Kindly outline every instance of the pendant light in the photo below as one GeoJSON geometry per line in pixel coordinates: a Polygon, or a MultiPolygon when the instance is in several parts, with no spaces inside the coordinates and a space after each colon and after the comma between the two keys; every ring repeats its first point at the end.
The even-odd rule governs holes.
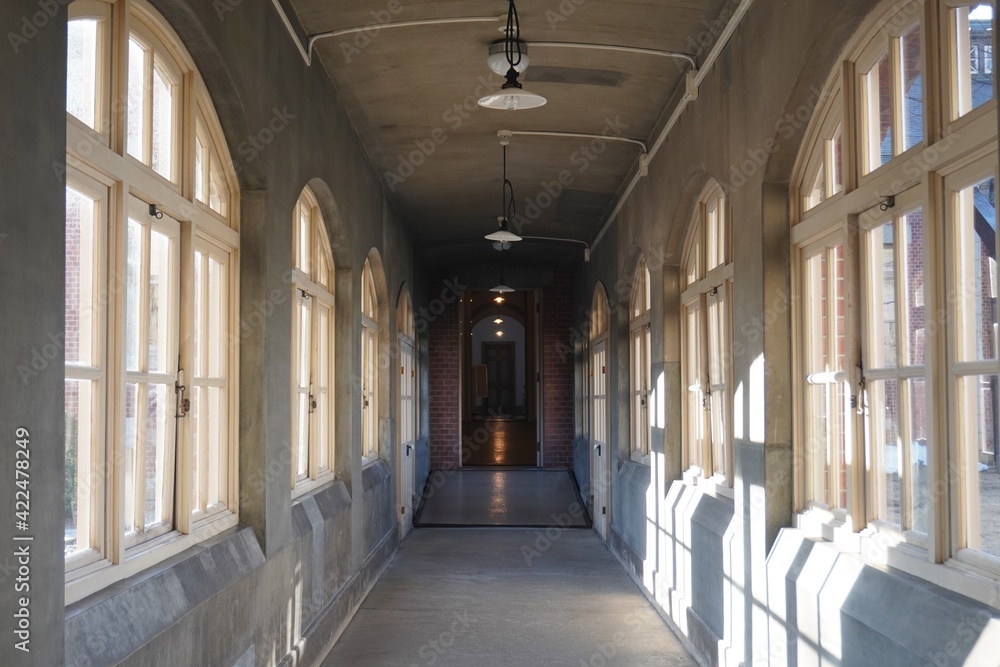
{"type": "MultiPolygon", "coordinates": [[[[515,291],[512,287],[507,286],[503,276],[503,266],[501,263],[500,278],[500,284],[490,289],[491,292],[496,293],[502,297],[503,294],[507,294],[512,293],[515,291]]],[[[498,301],[498,303],[502,303],[502,301],[498,301]]]]}
{"type": "Polygon", "coordinates": [[[509,229],[509,218],[516,216],[516,206],[512,183],[507,177],[507,144],[503,142],[503,173],[502,196],[502,209],[503,215],[498,216],[499,230],[484,236],[488,240],[494,242],[494,247],[501,251],[509,249],[511,243],[520,241],[523,239],[509,229]]]}
{"type": "Polygon", "coordinates": [[[504,42],[504,53],[509,67],[506,74],[506,82],[502,85],[500,93],[485,96],[478,101],[479,105],[487,108],[503,110],[513,110],[537,108],[547,103],[545,97],[525,91],[518,80],[519,75],[518,68],[523,69],[527,64],[522,48],[519,29],[519,19],[514,0],[510,0],[504,42]]]}

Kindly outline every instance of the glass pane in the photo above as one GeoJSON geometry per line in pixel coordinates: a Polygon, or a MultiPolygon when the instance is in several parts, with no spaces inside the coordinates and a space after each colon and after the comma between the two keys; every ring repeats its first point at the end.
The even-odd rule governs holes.
{"type": "Polygon", "coordinates": [[[144,506],[143,511],[145,528],[168,519],[166,508],[166,485],[165,474],[168,439],[168,404],[173,395],[172,388],[165,384],[148,384],[146,423],[142,474],[144,486],[144,506]]]}
{"type": "Polygon", "coordinates": [[[152,78],[152,125],[151,166],[157,173],[171,180],[173,176],[174,94],[173,85],[170,77],[160,63],[156,62],[153,69],[152,78]]]}
{"type": "Polygon", "coordinates": [[[902,117],[903,125],[901,129],[904,150],[914,147],[924,139],[923,104],[924,95],[923,90],[920,25],[916,24],[900,38],[900,59],[901,63],[903,112],[902,117]]]}
{"type": "Polygon", "coordinates": [[[126,309],[126,370],[139,370],[140,358],[140,320],[141,286],[144,282],[143,275],[145,271],[143,265],[143,246],[144,226],[131,218],[128,225],[127,246],[126,309]]]}
{"type": "Polygon", "coordinates": [[[701,234],[696,232],[695,238],[690,247],[686,265],[686,285],[690,285],[698,281],[702,276],[701,259],[702,251],[701,234]]]}
{"type": "Polygon", "coordinates": [[[226,325],[228,314],[228,275],[227,266],[213,257],[208,258],[207,313],[207,370],[209,377],[222,378],[226,375],[228,346],[228,329],[226,325]]]}
{"type": "Polygon", "coordinates": [[[997,314],[996,309],[996,230],[995,207],[995,179],[991,177],[961,191],[957,196],[956,217],[954,231],[958,256],[955,279],[956,293],[952,299],[957,305],[959,315],[957,323],[957,345],[959,362],[996,359],[997,314]]]}
{"type": "Polygon", "coordinates": [[[296,372],[295,417],[295,453],[296,467],[295,472],[297,480],[309,477],[309,422],[310,418],[309,389],[312,342],[311,329],[311,311],[309,301],[299,294],[297,306],[296,372]]]}
{"type": "Polygon", "coordinates": [[[867,110],[865,131],[867,138],[867,156],[866,173],[874,170],[891,160],[893,153],[892,96],[892,71],[890,54],[887,50],[878,62],[864,77],[865,83],[867,110]]]}
{"type": "Polygon", "coordinates": [[[67,111],[91,127],[97,129],[97,99],[100,21],[92,19],[71,20],[68,25],[67,82],[67,111]]]}
{"type": "Polygon", "coordinates": [[[702,364],[701,351],[701,333],[699,319],[700,313],[698,309],[687,309],[687,332],[686,336],[687,344],[686,364],[687,410],[688,432],[686,436],[690,446],[689,453],[690,465],[700,467],[704,466],[703,455],[703,446],[705,435],[705,426],[702,388],[701,383],[702,364]]]}
{"type": "Polygon", "coordinates": [[[954,12],[956,32],[954,37],[955,59],[957,70],[954,74],[956,80],[955,84],[954,117],[961,116],[993,99],[994,95],[992,75],[992,50],[993,38],[992,29],[993,7],[984,3],[968,7],[957,8],[954,12]]]}
{"type": "Polygon", "coordinates": [[[207,422],[209,411],[205,388],[196,384],[191,389],[191,410],[189,414],[191,425],[192,508],[193,511],[203,511],[206,507],[205,491],[204,487],[207,473],[207,463],[204,451],[207,445],[207,422]]]}
{"type": "Polygon", "coordinates": [[[137,441],[140,417],[138,405],[139,395],[139,385],[132,383],[127,383],[125,389],[125,407],[124,460],[124,501],[123,516],[126,533],[136,531],[135,513],[136,493],[136,477],[137,441]]]}
{"type": "Polygon", "coordinates": [[[809,384],[807,392],[806,455],[809,467],[812,490],[812,499],[832,507],[846,507],[846,482],[845,445],[843,423],[843,383],[824,384],[809,384]]]}
{"type": "Polygon", "coordinates": [[[92,430],[93,414],[93,383],[89,381],[66,380],[65,385],[65,475],[64,512],[65,518],[64,549],[66,557],[93,547],[91,534],[93,515],[91,472],[97,463],[94,458],[92,430]]]}
{"type": "Polygon", "coordinates": [[[922,366],[925,362],[925,325],[923,263],[924,244],[923,235],[923,209],[917,209],[903,217],[900,224],[903,241],[902,256],[904,264],[900,272],[900,286],[903,293],[906,337],[905,343],[908,350],[907,358],[910,365],[922,366]]]}
{"type": "Polygon", "coordinates": [[[308,275],[310,274],[310,259],[311,238],[310,209],[308,203],[304,200],[300,200],[297,207],[297,235],[296,239],[297,243],[297,248],[296,267],[308,275]]]}
{"type": "Polygon", "coordinates": [[[872,382],[870,387],[868,411],[875,464],[881,468],[881,482],[883,486],[878,495],[881,501],[878,510],[878,517],[897,526],[901,525],[902,503],[902,490],[901,481],[906,463],[906,457],[900,425],[900,403],[899,382],[894,380],[872,382]]]}
{"type": "Polygon", "coordinates": [[[171,267],[171,239],[156,230],[150,230],[150,258],[148,320],[148,368],[150,372],[167,372],[171,365],[170,354],[170,328],[174,325],[171,298],[171,282],[173,278],[171,267]]]}
{"type": "Polygon", "coordinates": [[[832,190],[830,194],[832,196],[843,191],[843,135],[842,126],[838,126],[832,138],[829,143],[829,149],[831,152],[832,175],[831,184],[832,190]]]}
{"type": "Polygon", "coordinates": [[[825,182],[826,178],[825,171],[825,166],[821,164],[815,178],[812,179],[812,185],[809,187],[805,197],[804,208],[808,211],[824,201],[825,197],[825,182]]]}
{"type": "Polygon", "coordinates": [[[210,440],[206,443],[208,450],[207,473],[208,477],[206,503],[208,507],[227,504],[228,466],[228,393],[225,388],[211,386],[208,390],[208,404],[209,408],[207,428],[210,440]]]}
{"type": "Polygon", "coordinates": [[[146,114],[145,109],[146,96],[145,69],[146,51],[133,37],[129,42],[128,67],[128,97],[127,120],[127,153],[141,161],[145,161],[146,114]]]}
{"type": "Polygon", "coordinates": [[[888,222],[869,232],[870,269],[873,282],[870,288],[872,297],[869,311],[870,329],[869,335],[872,342],[871,368],[888,368],[895,367],[897,362],[896,337],[897,324],[896,305],[895,232],[893,222],[888,222]]]}
{"type": "Polygon", "coordinates": [[[94,348],[93,336],[94,332],[94,254],[95,250],[94,225],[97,209],[97,202],[71,187],[67,187],[66,196],[65,315],[65,362],[92,365],[94,348]]]}
{"type": "Polygon", "coordinates": [[[206,278],[206,272],[207,256],[200,251],[196,251],[194,265],[194,299],[195,297],[193,324],[193,372],[196,377],[205,377],[207,372],[205,326],[205,311],[207,286],[205,282],[206,278]]]}
{"type": "Polygon", "coordinates": [[[209,165],[209,159],[204,141],[202,139],[203,134],[199,124],[199,128],[196,134],[195,141],[195,196],[197,200],[208,204],[207,186],[209,165]]]}
{"type": "Polygon", "coordinates": [[[227,215],[227,205],[229,198],[229,190],[224,177],[221,166],[214,156],[211,161],[211,168],[209,174],[209,195],[208,204],[213,210],[222,215],[227,215]]]}
{"type": "Polygon", "coordinates": [[[329,408],[330,394],[330,375],[329,371],[331,339],[330,321],[331,317],[329,309],[319,304],[317,310],[318,319],[317,323],[316,360],[316,368],[314,384],[314,391],[317,407],[314,415],[316,428],[317,460],[318,470],[325,470],[329,468],[330,430],[330,412],[329,408]]]}
{"type": "Polygon", "coordinates": [[[910,472],[908,486],[910,497],[910,527],[914,530],[924,533],[928,530],[929,491],[928,480],[928,450],[926,381],[922,378],[908,381],[908,387],[910,411],[909,439],[911,443],[911,455],[909,465],[910,472]]]}
{"type": "Polygon", "coordinates": [[[962,447],[961,457],[967,480],[964,496],[968,547],[1000,557],[1000,476],[997,469],[998,456],[1000,452],[1000,428],[998,422],[998,376],[992,375],[959,378],[958,420],[962,447]]]}
{"type": "Polygon", "coordinates": [[[830,358],[835,360],[835,370],[843,370],[847,367],[846,350],[846,265],[843,245],[838,245],[832,252],[831,260],[833,272],[832,296],[834,309],[832,328],[833,337],[827,341],[830,346],[828,354],[830,358]]]}

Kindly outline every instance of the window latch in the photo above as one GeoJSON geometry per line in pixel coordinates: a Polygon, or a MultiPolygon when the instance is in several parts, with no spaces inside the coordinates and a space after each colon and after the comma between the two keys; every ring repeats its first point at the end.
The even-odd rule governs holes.
{"type": "Polygon", "coordinates": [[[309,412],[314,413],[318,406],[317,400],[316,402],[314,395],[310,393],[309,396],[309,403],[310,407],[309,412]]]}
{"type": "Polygon", "coordinates": [[[176,418],[183,418],[187,416],[190,411],[191,405],[190,399],[186,397],[186,393],[187,389],[186,385],[181,384],[178,380],[175,384],[175,393],[177,397],[176,418]]]}

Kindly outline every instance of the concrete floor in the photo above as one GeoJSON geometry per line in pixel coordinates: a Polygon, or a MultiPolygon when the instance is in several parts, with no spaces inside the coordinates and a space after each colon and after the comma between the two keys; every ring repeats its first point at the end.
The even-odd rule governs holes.
{"type": "Polygon", "coordinates": [[[507,666],[686,666],[697,665],[656,613],[593,531],[587,530],[476,528],[470,529],[415,529],[323,664],[323,667],[360,666],[410,667],[428,665],[472,667],[507,666]]]}
{"type": "Polygon", "coordinates": [[[432,527],[449,526],[492,526],[525,527],[570,526],[584,528],[591,526],[584,505],[578,494],[576,484],[568,471],[474,469],[432,473],[425,495],[425,499],[415,518],[415,525],[432,527]]]}

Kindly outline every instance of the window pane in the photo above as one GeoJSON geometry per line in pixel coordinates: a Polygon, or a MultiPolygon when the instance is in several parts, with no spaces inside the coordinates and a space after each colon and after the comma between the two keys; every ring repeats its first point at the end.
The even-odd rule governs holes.
{"type": "Polygon", "coordinates": [[[902,90],[903,110],[902,117],[903,125],[901,129],[903,140],[904,150],[914,147],[924,139],[923,104],[924,97],[921,64],[921,36],[920,25],[916,24],[900,38],[900,60],[902,68],[902,90]]]}
{"type": "Polygon", "coordinates": [[[993,375],[967,377],[959,379],[958,419],[962,449],[960,455],[967,482],[962,494],[965,500],[967,547],[1000,557],[1000,476],[997,471],[1000,431],[998,427],[998,376],[993,375]]]}
{"type": "Polygon", "coordinates": [[[221,166],[215,156],[213,155],[209,172],[209,186],[208,205],[215,211],[221,215],[226,215],[228,211],[229,191],[221,166]]]}
{"type": "Polygon", "coordinates": [[[71,187],[67,187],[66,194],[65,318],[65,363],[93,364],[94,352],[94,286],[95,218],[97,214],[97,202],[71,187]]]}
{"type": "Polygon", "coordinates": [[[147,408],[145,438],[143,454],[144,504],[144,526],[147,528],[168,519],[166,500],[167,487],[165,477],[167,447],[173,445],[168,433],[168,403],[173,395],[172,387],[165,384],[149,384],[147,394],[147,408]]]}
{"type": "Polygon", "coordinates": [[[843,171],[843,130],[842,126],[838,126],[832,138],[829,143],[829,149],[831,153],[832,174],[831,185],[831,196],[842,191],[844,186],[843,171]]]}
{"type": "Polygon", "coordinates": [[[171,180],[173,176],[174,99],[174,88],[169,74],[159,62],[154,61],[154,66],[152,74],[152,87],[151,166],[157,173],[171,180]]]}
{"type": "Polygon", "coordinates": [[[203,133],[199,122],[195,140],[195,196],[197,200],[208,204],[207,186],[209,165],[209,159],[206,146],[202,138],[203,133]]]}
{"type": "Polygon", "coordinates": [[[97,129],[97,103],[100,22],[93,19],[79,19],[70,21],[68,25],[67,94],[67,111],[92,128],[97,129]]]}
{"type": "Polygon", "coordinates": [[[125,489],[123,515],[126,532],[136,532],[135,518],[137,441],[140,417],[138,405],[139,395],[139,385],[132,383],[127,383],[125,389],[125,423],[124,446],[125,450],[124,461],[124,485],[125,489]]]}
{"type": "Polygon", "coordinates": [[[957,70],[953,73],[956,79],[955,83],[954,118],[961,116],[993,99],[994,94],[992,76],[992,63],[987,67],[987,49],[991,52],[993,39],[992,28],[993,8],[985,3],[968,7],[956,8],[954,12],[956,32],[954,36],[954,54],[957,70]]]}
{"type": "Polygon", "coordinates": [[[701,373],[703,368],[701,345],[700,309],[688,307],[687,311],[686,352],[686,377],[685,382],[687,389],[687,412],[689,448],[689,462],[691,466],[704,467],[703,446],[705,439],[705,427],[701,373]]]}
{"type": "Polygon", "coordinates": [[[295,473],[297,480],[305,479],[309,473],[309,433],[310,417],[309,390],[312,341],[311,330],[312,325],[310,302],[299,293],[296,309],[297,315],[297,333],[295,353],[296,366],[295,370],[296,384],[294,404],[295,438],[293,445],[296,464],[295,473]]]}
{"type": "Polygon", "coordinates": [[[709,330],[709,380],[711,388],[711,438],[713,458],[713,473],[725,476],[728,470],[729,410],[727,384],[728,368],[728,348],[727,319],[725,295],[721,291],[716,298],[710,299],[708,308],[709,330]]]}
{"type": "Polygon", "coordinates": [[[156,230],[150,230],[150,258],[148,318],[148,358],[147,367],[150,372],[167,372],[171,364],[170,355],[170,329],[176,325],[171,306],[171,282],[173,278],[171,267],[171,239],[156,230]]]}
{"type": "Polygon", "coordinates": [[[317,406],[314,417],[316,426],[317,469],[322,471],[330,468],[329,454],[331,434],[330,429],[330,375],[329,371],[331,354],[331,338],[332,334],[330,326],[331,314],[329,308],[317,303],[317,311],[318,319],[317,323],[316,360],[316,369],[314,385],[314,393],[317,406]]]}
{"type": "Polygon", "coordinates": [[[908,381],[909,404],[910,408],[909,437],[911,445],[911,455],[909,463],[910,472],[908,485],[910,498],[910,528],[919,532],[926,533],[928,529],[929,492],[928,488],[928,450],[926,381],[921,378],[908,381]]]}
{"type": "Polygon", "coordinates": [[[812,184],[805,197],[804,209],[808,211],[824,201],[825,199],[825,183],[826,179],[825,166],[821,164],[816,175],[812,180],[812,184]]]}
{"type": "Polygon", "coordinates": [[[66,556],[93,548],[91,533],[93,522],[93,508],[91,472],[95,464],[93,447],[94,443],[91,429],[93,421],[93,382],[66,380],[65,385],[65,478],[64,507],[65,519],[64,550],[66,556]]]}
{"type": "Polygon", "coordinates": [[[297,248],[296,267],[308,275],[310,274],[311,231],[310,217],[310,208],[307,202],[300,199],[297,208],[296,216],[297,232],[296,240],[297,244],[297,248]]]}
{"type": "Polygon", "coordinates": [[[922,366],[925,362],[925,325],[923,263],[924,244],[923,235],[923,209],[918,209],[904,216],[901,222],[901,230],[904,235],[902,253],[904,264],[900,272],[900,280],[905,306],[904,312],[906,319],[906,343],[908,350],[908,361],[910,365],[922,366]]]}
{"type": "Polygon", "coordinates": [[[140,358],[139,348],[140,332],[140,294],[144,271],[142,254],[144,226],[131,218],[128,223],[127,250],[126,320],[126,369],[132,371],[139,370],[140,358]]]}
{"type": "Polygon", "coordinates": [[[870,269],[873,282],[870,288],[872,296],[869,315],[870,321],[870,336],[872,343],[871,358],[871,368],[888,368],[895,367],[897,362],[896,337],[896,291],[895,238],[893,222],[888,222],[869,232],[870,269]]]}
{"type": "Polygon", "coordinates": [[[958,254],[955,279],[956,294],[952,297],[959,310],[957,344],[959,362],[996,359],[996,332],[997,318],[995,302],[997,296],[995,196],[995,179],[991,177],[963,190],[957,195],[955,229],[956,247],[958,254]]]}
{"type": "Polygon", "coordinates": [[[865,93],[867,107],[866,112],[865,130],[867,138],[867,156],[866,173],[874,170],[891,160],[893,153],[892,96],[892,70],[890,54],[886,51],[878,62],[864,77],[865,93]]]}
{"type": "Polygon", "coordinates": [[[207,307],[207,337],[206,344],[208,376],[214,378],[224,378],[227,372],[228,334],[227,324],[229,283],[227,266],[214,257],[209,257],[208,262],[207,307]]]}
{"type": "Polygon", "coordinates": [[[881,470],[884,498],[880,492],[880,503],[878,509],[878,517],[897,526],[901,525],[902,503],[902,491],[901,480],[906,462],[903,438],[900,427],[900,401],[899,382],[894,380],[872,382],[870,386],[868,412],[871,423],[870,432],[873,439],[872,447],[875,458],[874,465],[881,470]]]}
{"type": "Polygon", "coordinates": [[[145,71],[146,51],[133,37],[129,42],[128,61],[127,153],[141,161],[145,161],[146,115],[145,111],[146,93],[145,71]]]}

